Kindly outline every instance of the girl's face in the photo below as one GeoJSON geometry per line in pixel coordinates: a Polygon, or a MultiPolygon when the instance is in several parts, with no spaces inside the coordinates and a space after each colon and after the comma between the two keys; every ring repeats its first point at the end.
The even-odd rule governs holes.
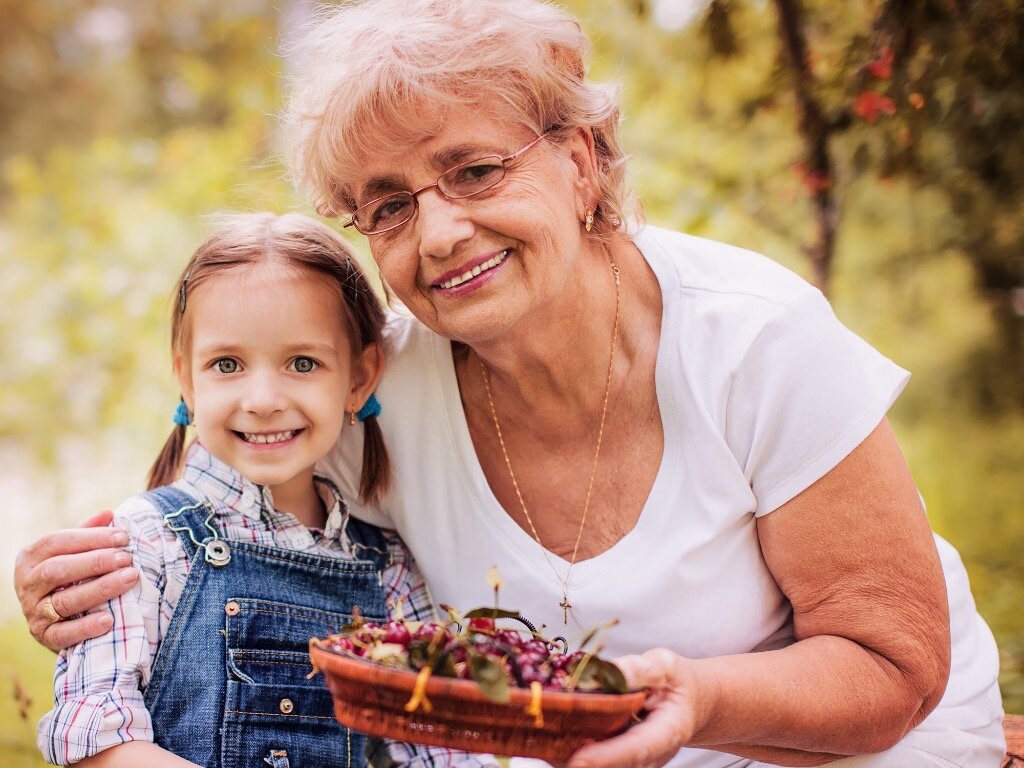
{"type": "MultiPolygon", "coordinates": [[[[446,199],[437,188],[423,190],[417,197],[417,212],[402,228],[369,237],[370,248],[387,285],[418,319],[443,336],[473,344],[504,338],[531,317],[542,324],[550,307],[560,307],[572,293],[584,241],[581,221],[591,199],[588,173],[593,156],[582,131],[558,146],[546,138],[506,165],[505,176],[496,186],[468,199],[446,199]]],[[[433,183],[453,166],[489,155],[507,156],[527,145],[537,136],[505,115],[463,107],[445,113],[441,129],[404,151],[367,157],[356,177],[347,181],[358,205],[399,190],[412,191],[433,183]]]]}
{"type": "Polygon", "coordinates": [[[190,313],[191,338],[175,365],[185,400],[193,414],[199,439],[206,449],[256,484],[271,486],[276,504],[287,510],[288,499],[310,492],[313,465],[333,447],[345,423],[347,409],[361,406],[376,384],[380,374],[380,358],[374,345],[355,355],[345,326],[342,299],[329,283],[310,273],[274,265],[228,271],[205,280],[189,296],[186,311],[190,313]]]}

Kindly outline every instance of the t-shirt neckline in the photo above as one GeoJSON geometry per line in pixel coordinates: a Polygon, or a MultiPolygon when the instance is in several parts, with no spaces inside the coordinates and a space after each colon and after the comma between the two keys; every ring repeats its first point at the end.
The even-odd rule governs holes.
{"type": "MultiPolygon", "coordinates": [[[[679,278],[657,241],[649,235],[646,227],[634,235],[634,242],[654,273],[662,292],[662,323],[655,373],[656,394],[663,427],[664,441],[661,462],[645,503],[634,527],[610,548],[591,558],[576,561],[572,571],[572,585],[582,586],[606,571],[642,554],[645,542],[657,529],[659,518],[666,513],[666,500],[671,497],[679,475],[671,470],[681,452],[678,437],[678,415],[669,381],[679,372],[673,370],[671,349],[677,347],[678,321],[678,298],[672,298],[679,291],[679,278]]],[[[433,357],[440,380],[453,455],[462,463],[464,478],[477,502],[473,515],[478,524],[506,542],[511,551],[518,553],[521,559],[553,577],[548,559],[562,577],[570,565],[567,559],[540,547],[530,532],[520,527],[501,505],[488,484],[473,446],[458,386],[450,340],[434,334],[433,357]]]]}

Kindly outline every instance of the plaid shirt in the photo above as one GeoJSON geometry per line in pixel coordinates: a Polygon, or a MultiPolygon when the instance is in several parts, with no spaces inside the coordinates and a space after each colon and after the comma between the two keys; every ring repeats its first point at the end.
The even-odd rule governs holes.
{"type": "MultiPolygon", "coordinates": [[[[115,510],[114,524],[127,530],[132,538],[128,548],[142,577],[132,590],[95,610],[109,612],[114,621],[111,631],[60,652],[54,676],[55,707],[40,720],[37,743],[48,762],[65,766],[125,742],[154,740],[151,720],[142,696],[149,682],[156,653],[181,596],[189,572],[189,557],[176,534],[165,526],[162,514],[141,495],[127,500],[115,510]]],[[[226,539],[307,552],[322,556],[350,559],[354,556],[345,532],[348,511],[335,486],[319,477],[316,486],[329,511],[324,531],[307,529],[290,514],[275,510],[268,490],[243,478],[196,443],[190,449],[184,475],[175,485],[194,497],[210,501],[226,539]]],[[[412,556],[394,531],[384,531],[390,560],[381,577],[386,601],[390,606],[400,601],[403,616],[416,621],[435,617],[430,595],[412,556]]],[[[474,768],[495,762],[488,756],[473,756],[457,751],[371,739],[369,759],[378,768],[395,765],[474,768]]]]}

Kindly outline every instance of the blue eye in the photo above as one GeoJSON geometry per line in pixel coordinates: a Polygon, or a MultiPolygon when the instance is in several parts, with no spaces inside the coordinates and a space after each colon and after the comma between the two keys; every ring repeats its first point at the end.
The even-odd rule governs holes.
{"type": "Polygon", "coordinates": [[[295,358],[292,362],[292,368],[298,373],[310,373],[320,365],[310,357],[301,356],[295,358]]]}
{"type": "Polygon", "coordinates": [[[226,374],[231,374],[237,372],[239,367],[236,360],[229,358],[222,358],[215,361],[214,366],[219,373],[226,374]]]}

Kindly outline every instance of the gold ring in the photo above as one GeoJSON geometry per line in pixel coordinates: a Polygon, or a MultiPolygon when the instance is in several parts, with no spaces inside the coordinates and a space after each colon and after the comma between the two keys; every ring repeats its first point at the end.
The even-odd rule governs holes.
{"type": "Polygon", "coordinates": [[[64,620],[65,617],[60,614],[53,605],[52,595],[48,595],[42,602],[42,608],[43,612],[50,621],[54,623],[64,620]]]}

